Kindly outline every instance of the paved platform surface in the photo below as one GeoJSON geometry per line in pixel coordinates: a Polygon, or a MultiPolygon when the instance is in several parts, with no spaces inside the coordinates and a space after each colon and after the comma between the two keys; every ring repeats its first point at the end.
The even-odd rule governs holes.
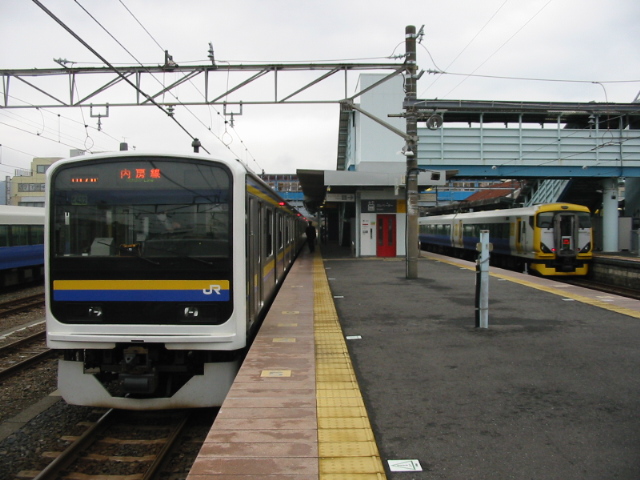
{"type": "Polygon", "coordinates": [[[640,479],[640,302],[491,267],[488,329],[475,329],[475,264],[424,253],[418,264],[418,279],[405,279],[405,259],[354,259],[348,249],[323,246],[319,255],[302,254],[287,277],[187,480],[287,479],[292,480],[542,479],[575,480],[640,479]]]}
{"type": "Polygon", "coordinates": [[[429,254],[418,262],[419,279],[406,280],[404,259],[348,259],[341,250],[324,249],[323,257],[340,322],[346,337],[361,336],[347,343],[382,459],[389,479],[640,479],[640,302],[492,268],[490,281],[489,329],[475,329],[475,265],[429,254]],[[423,471],[389,472],[387,460],[417,459],[423,471]]]}

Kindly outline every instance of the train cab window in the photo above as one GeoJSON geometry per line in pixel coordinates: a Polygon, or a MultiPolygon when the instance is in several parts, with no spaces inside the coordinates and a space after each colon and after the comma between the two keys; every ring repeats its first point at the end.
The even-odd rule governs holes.
{"type": "Polygon", "coordinates": [[[553,226],[553,221],[554,213],[552,212],[545,212],[537,215],[537,226],[540,228],[552,228],[553,226]]]}
{"type": "Polygon", "coordinates": [[[57,257],[75,256],[82,257],[111,257],[136,256],[158,260],[164,258],[229,257],[231,250],[230,234],[231,228],[231,177],[226,169],[215,164],[200,162],[179,162],[164,158],[145,157],[133,158],[121,161],[86,163],[80,166],[71,165],[56,171],[53,181],[52,238],[52,254],[57,257]]]}
{"type": "Polygon", "coordinates": [[[581,212],[576,215],[578,216],[579,228],[591,228],[591,217],[589,213],[585,212],[581,212]]]}

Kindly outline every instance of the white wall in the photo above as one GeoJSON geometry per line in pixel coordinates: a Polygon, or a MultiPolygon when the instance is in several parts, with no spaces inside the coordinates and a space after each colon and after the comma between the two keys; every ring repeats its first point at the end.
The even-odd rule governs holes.
{"type": "MultiPolygon", "coordinates": [[[[356,111],[356,131],[351,131],[352,135],[357,133],[355,157],[356,170],[358,170],[358,165],[363,162],[397,162],[404,164],[406,160],[404,156],[398,154],[405,143],[403,138],[356,111]]],[[[366,93],[360,98],[360,107],[375,116],[399,129],[404,131],[406,124],[405,118],[388,117],[389,114],[399,114],[404,113],[403,104],[404,96],[402,76],[397,76],[366,93]]],[[[360,89],[364,89],[381,79],[385,75],[373,74],[360,75],[360,89]]]]}

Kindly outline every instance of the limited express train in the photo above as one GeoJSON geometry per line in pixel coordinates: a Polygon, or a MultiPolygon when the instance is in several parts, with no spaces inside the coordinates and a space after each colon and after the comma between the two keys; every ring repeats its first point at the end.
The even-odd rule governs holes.
{"type": "Polygon", "coordinates": [[[39,281],[43,278],[44,264],[44,227],[45,209],[37,207],[9,206],[2,205],[0,209],[0,287],[13,286],[31,282],[39,281]]]}
{"type": "Polygon", "coordinates": [[[588,208],[578,205],[562,203],[551,203],[521,208],[423,217],[419,219],[419,240],[422,248],[431,251],[471,259],[477,256],[476,250],[481,230],[489,230],[489,240],[493,247],[491,254],[491,263],[502,267],[523,271],[526,267],[531,272],[546,276],[587,275],[592,258],[592,248],[593,244],[590,212],[588,208]]]}
{"type": "Polygon", "coordinates": [[[66,401],[73,404],[133,409],[155,409],[220,406],[268,306],[304,241],[304,218],[238,161],[226,161],[191,155],[126,153],[78,157],[57,162],[47,171],[46,269],[47,339],[49,347],[64,352],[59,364],[59,390],[66,401]]]}

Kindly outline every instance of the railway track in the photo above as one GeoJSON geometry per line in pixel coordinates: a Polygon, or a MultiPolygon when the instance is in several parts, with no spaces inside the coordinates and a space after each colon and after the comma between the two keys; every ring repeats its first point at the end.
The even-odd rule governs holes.
{"type": "Polygon", "coordinates": [[[38,308],[44,306],[45,299],[44,298],[44,294],[38,294],[0,303],[0,318],[2,318],[35,308],[38,308]]]}
{"type": "Polygon", "coordinates": [[[29,333],[25,336],[10,343],[5,344],[0,347],[0,379],[10,376],[38,361],[53,355],[53,351],[46,347],[45,340],[45,332],[43,327],[35,327],[35,332],[29,333]]]}
{"type": "Polygon", "coordinates": [[[609,284],[599,283],[589,279],[583,278],[558,278],[557,280],[564,283],[584,288],[586,288],[633,299],[640,300],[640,291],[633,289],[618,286],[609,284]]]}
{"type": "Polygon", "coordinates": [[[101,418],[78,437],[63,437],[71,443],[63,452],[49,452],[44,455],[55,459],[40,472],[26,471],[18,473],[18,479],[51,480],[61,478],[89,480],[103,480],[107,478],[118,478],[130,480],[149,480],[159,473],[164,462],[172,450],[176,446],[176,442],[188,421],[192,411],[174,411],[146,412],[115,410],[110,409],[101,418]]]}

